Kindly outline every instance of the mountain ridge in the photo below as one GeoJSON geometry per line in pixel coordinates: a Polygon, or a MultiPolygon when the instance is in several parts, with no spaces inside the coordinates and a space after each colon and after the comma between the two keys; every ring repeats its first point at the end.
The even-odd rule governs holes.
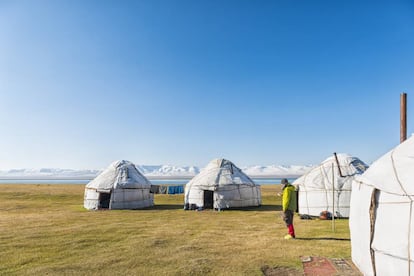
{"type": "MultiPolygon", "coordinates": [[[[104,170],[102,169],[73,169],[51,168],[41,168],[37,169],[31,168],[21,168],[19,169],[0,170],[0,178],[7,179],[27,179],[31,178],[40,179],[92,179],[104,170]]],[[[250,166],[240,167],[242,171],[251,177],[274,177],[278,178],[283,177],[299,177],[314,167],[313,165],[273,165],[263,166],[257,165],[255,166],[250,166]]],[[[139,171],[149,178],[190,178],[198,174],[203,169],[196,166],[184,166],[162,165],[136,165],[139,171]]]]}

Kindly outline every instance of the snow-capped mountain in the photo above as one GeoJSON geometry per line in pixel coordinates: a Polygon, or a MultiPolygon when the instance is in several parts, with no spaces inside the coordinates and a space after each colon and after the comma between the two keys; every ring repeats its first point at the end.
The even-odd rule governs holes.
{"type": "Polygon", "coordinates": [[[314,166],[310,165],[304,166],[293,165],[289,166],[277,165],[271,165],[267,166],[256,166],[242,167],[243,172],[250,176],[263,177],[298,177],[311,170],[314,166]]]}
{"type": "Polygon", "coordinates": [[[0,178],[7,179],[7,178],[18,179],[32,179],[30,178],[39,179],[92,179],[98,175],[102,170],[87,170],[89,169],[81,170],[70,169],[50,168],[42,168],[38,169],[20,169],[0,170],[0,178]]]}
{"type": "MultiPolygon", "coordinates": [[[[22,179],[92,179],[98,175],[103,169],[99,170],[87,169],[83,170],[52,168],[43,168],[39,169],[20,169],[0,170],[0,178],[7,179],[7,178],[22,179]]],[[[310,165],[302,166],[290,166],[270,165],[268,166],[252,166],[240,167],[247,175],[253,177],[299,177],[314,167],[310,165]]],[[[149,178],[164,178],[166,177],[181,178],[179,177],[188,178],[196,175],[203,169],[196,166],[183,166],[161,165],[136,165],[139,171],[149,178]]]]}
{"type": "Polygon", "coordinates": [[[200,172],[199,168],[195,166],[182,166],[160,165],[156,166],[140,165],[136,165],[136,166],[140,172],[142,172],[145,176],[150,177],[158,177],[162,176],[167,177],[190,177],[194,176],[200,172]]]}

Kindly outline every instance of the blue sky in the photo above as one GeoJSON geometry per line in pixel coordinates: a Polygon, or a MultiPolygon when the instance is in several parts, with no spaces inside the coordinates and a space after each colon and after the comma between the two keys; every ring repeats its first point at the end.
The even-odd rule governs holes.
{"type": "Polygon", "coordinates": [[[181,0],[115,1],[0,1],[0,123],[1,127],[0,152],[0,169],[29,167],[102,168],[117,159],[127,159],[139,164],[206,165],[212,158],[225,157],[242,166],[248,165],[293,164],[302,165],[319,163],[334,152],[347,152],[370,163],[399,143],[399,109],[400,93],[408,92],[408,134],[414,133],[414,79],[414,3],[410,1],[188,1],[181,0]]]}

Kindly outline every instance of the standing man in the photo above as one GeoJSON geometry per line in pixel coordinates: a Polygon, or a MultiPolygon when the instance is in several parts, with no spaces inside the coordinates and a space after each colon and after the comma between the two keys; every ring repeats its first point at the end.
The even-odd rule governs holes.
{"type": "Polygon", "coordinates": [[[294,226],[293,225],[293,216],[296,209],[297,201],[295,187],[289,183],[287,179],[283,178],[281,181],[282,189],[283,190],[282,199],[283,219],[288,229],[288,233],[289,234],[284,237],[286,239],[290,239],[295,238],[294,226]]]}

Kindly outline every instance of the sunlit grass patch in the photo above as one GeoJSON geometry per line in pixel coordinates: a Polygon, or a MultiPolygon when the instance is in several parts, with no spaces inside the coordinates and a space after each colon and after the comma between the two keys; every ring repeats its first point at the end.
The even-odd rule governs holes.
{"type": "Polygon", "coordinates": [[[300,256],[308,255],[347,258],[350,257],[350,249],[348,220],[336,220],[336,232],[332,231],[331,221],[311,220],[301,220],[296,216],[294,221],[298,239],[286,241],[282,238],[286,233],[286,228],[281,218],[279,189],[278,185],[262,186],[262,206],[257,208],[218,211],[183,211],[183,195],[155,195],[155,207],[139,210],[86,211],[83,207],[83,185],[3,185],[0,197],[0,240],[2,247],[0,251],[0,274],[39,274],[43,275],[84,274],[183,275],[261,275],[263,267],[275,268],[279,266],[301,269],[300,256]]]}

